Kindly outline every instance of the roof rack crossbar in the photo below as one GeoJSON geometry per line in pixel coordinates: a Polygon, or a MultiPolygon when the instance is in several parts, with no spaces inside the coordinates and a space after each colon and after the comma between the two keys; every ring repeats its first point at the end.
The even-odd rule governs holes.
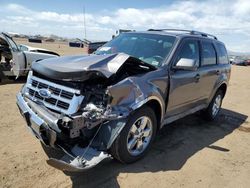
{"type": "Polygon", "coordinates": [[[215,38],[213,39],[217,40],[217,37],[213,35],[206,33],[192,30],[178,29],[150,29],[147,31],[175,31],[186,32],[192,35],[202,35],[200,36],[215,38]]]}

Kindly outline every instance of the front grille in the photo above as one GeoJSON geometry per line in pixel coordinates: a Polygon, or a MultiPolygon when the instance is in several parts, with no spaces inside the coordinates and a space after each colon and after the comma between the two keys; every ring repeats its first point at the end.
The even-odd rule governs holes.
{"type": "Polygon", "coordinates": [[[45,106],[51,109],[62,112],[67,114],[71,114],[76,112],[84,97],[80,95],[80,91],[75,89],[60,85],[34,76],[29,76],[27,86],[27,90],[26,94],[33,100],[37,100],[43,102],[45,106]],[[45,98],[39,94],[40,89],[45,89],[50,92],[50,96],[45,98]]]}
{"type": "Polygon", "coordinates": [[[58,106],[64,109],[68,109],[69,105],[69,104],[62,101],[58,101],[57,106],[58,106]]]}
{"type": "Polygon", "coordinates": [[[74,95],[75,94],[62,90],[61,95],[61,97],[69,99],[72,99],[74,95]]]}

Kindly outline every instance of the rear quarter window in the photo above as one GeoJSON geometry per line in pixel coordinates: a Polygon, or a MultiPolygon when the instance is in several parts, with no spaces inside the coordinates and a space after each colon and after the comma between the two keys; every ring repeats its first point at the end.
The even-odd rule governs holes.
{"type": "Polygon", "coordinates": [[[217,50],[219,62],[221,64],[229,64],[228,56],[227,51],[224,45],[220,43],[216,43],[217,50]]]}

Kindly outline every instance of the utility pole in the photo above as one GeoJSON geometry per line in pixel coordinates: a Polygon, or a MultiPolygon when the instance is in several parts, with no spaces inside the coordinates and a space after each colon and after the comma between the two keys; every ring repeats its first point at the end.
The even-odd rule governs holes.
{"type": "Polygon", "coordinates": [[[85,6],[83,6],[83,10],[84,18],[84,34],[86,40],[87,38],[86,28],[86,24],[85,11],[85,6]]]}

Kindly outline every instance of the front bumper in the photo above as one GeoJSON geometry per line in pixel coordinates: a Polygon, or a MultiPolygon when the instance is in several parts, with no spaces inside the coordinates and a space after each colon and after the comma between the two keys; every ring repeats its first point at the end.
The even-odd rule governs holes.
{"type": "Polygon", "coordinates": [[[28,128],[43,144],[58,148],[59,148],[66,154],[62,158],[58,159],[53,158],[49,158],[47,161],[48,164],[60,170],[76,172],[80,171],[84,171],[95,166],[103,160],[110,157],[108,154],[102,151],[97,151],[96,149],[89,147],[83,148],[76,145],[74,147],[65,149],[65,148],[61,146],[56,143],[57,139],[57,135],[60,134],[60,130],[57,125],[57,119],[39,105],[25,97],[21,93],[17,93],[17,105],[28,126],[28,128]]]}
{"type": "Polygon", "coordinates": [[[47,112],[38,105],[27,98],[23,97],[21,93],[17,93],[17,105],[19,109],[21,114],[24,118],[25,119],[28,126],[28,129],[41,141],[46,145],[49,145],[53,147],[55,143],[57,134],[55,130],[51,129],[50,127],[51,126],[56,126],[54,125],[57,120],[55,117],[51,118],[52,116],[48,114],[45,113],[47,112]],[[36,110],[32,110],[31,106],[36,108],[36,110]],[[38,116],[38,114],[42,116],[40,117],[38,116]],[[43,117],[44,117],[44,119],[40,118],[43,117]],[[51,123],[49,127],[49,124],[48,123],[51,123]],[[47,122],[44,120],[45,118],[47,122]]]}

